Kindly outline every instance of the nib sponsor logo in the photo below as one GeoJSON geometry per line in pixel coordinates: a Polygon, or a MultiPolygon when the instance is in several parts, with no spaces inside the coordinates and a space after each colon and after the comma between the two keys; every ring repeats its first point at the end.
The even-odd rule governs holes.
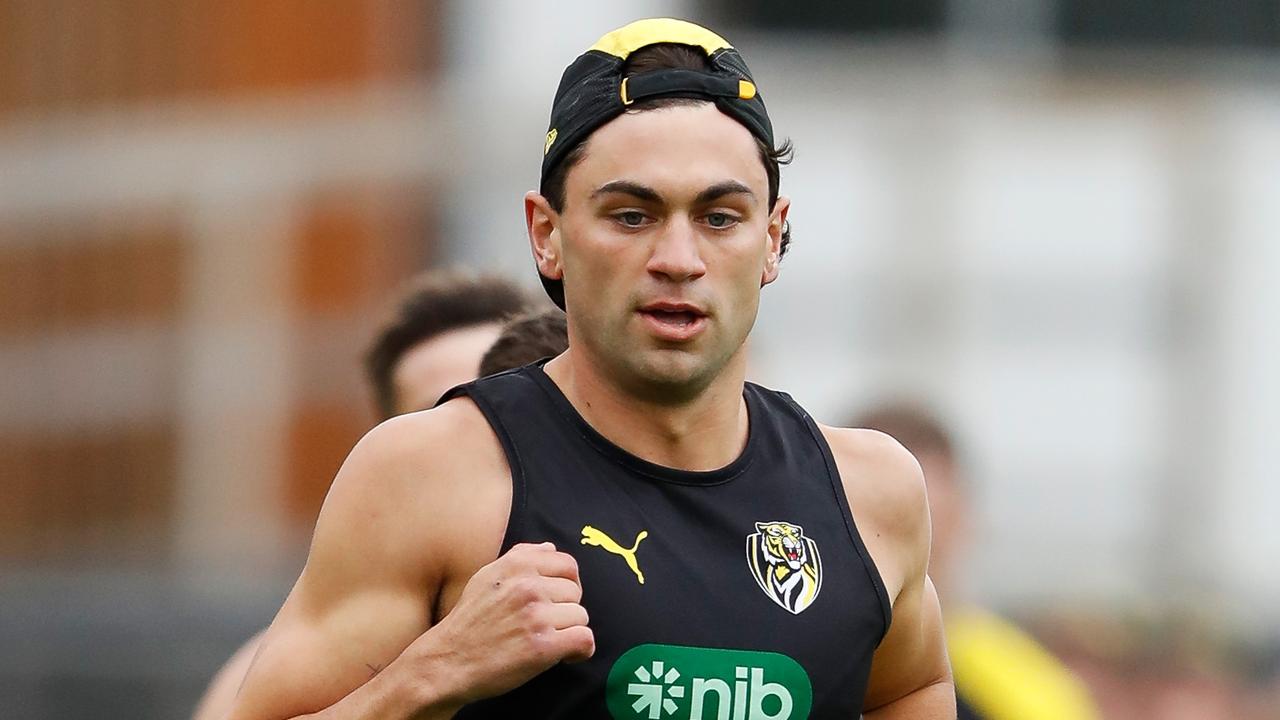
{"type": "Polygon", "coordinates": [[[655,660],[648,668],[642,666],[635,669],[634,676],[639,682],[627,684],[627,694],[637,698],[631,707],[636,713],[645,714],[652,720],[662,717],[663,714],[672,715],[678,711],[677,699],[684,697],[685,690],[683,686],[675,684],[680,678],[680,674],[676,668],[667,669],[664,675],[664,662],[655,660]]]}
{"type": "Polygon", "coordinates": [[[800,720],[807,718],[812,704],[812,688],[805,669],[789,657],[776,653],[647,644],[630,649],[615,662],[608,677],[606,696],[608,709],[615,720],[800,720]]]}

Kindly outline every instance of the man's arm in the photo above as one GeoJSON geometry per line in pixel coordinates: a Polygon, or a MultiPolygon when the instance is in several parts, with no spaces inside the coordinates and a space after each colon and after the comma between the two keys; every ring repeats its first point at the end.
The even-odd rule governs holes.
{"type": "Polygon", "coordinates": [[[894,616],[890,631],[875,653],[865,706],[864,719],[869,720],[889,720],[897,718],[944,718],[954,720],[956,713],[955,691],[947,658],[938,600],[931,581],[925,575],[923,585],[913,585],[907,598],[901,593],[893,609],[894,616]]]}
{"type": "MultiPolygon", "coordinates": [[[[497,555],[503,528],[476,527],[479,517],[506,517],[506,506],[483,514],[466,508],[493,504],[493,493],[478,492],[473,473],[506,472],[496,440],[470,401],[455,401],[433,411],[393,419],[376,428],[357,445],[339,473],[321,511],[306,568],[265,636],[227,720],[279,720],[304,716],[332,720],[364,718],[448,718],[466,702],[507,690],[561,660],[586,658],[595,648],[580,599],[576,562],[548,545],[520,546],[475,571],[449,615],[432,625],[439,588],[463,551],[474,553],[474,544],[490,547],[484,562],[497,555]]],[[[509,483],[500,502],[510,502],[509,483]]]]}
{"type": "Polygon", "coordinates": [[[226,662],[213,678],[193,713],[192,720],[222,720],[232,706],[241,684],[248,670],[265,630],[257,632],[239,648],[226,662]]]}
{"type": "Polygon", "coordinates": [[[945,645],[939,601],[927,573],[931,532],[923,475],[915,458],[889,436],[873,431],[823,428],[833,451],[863,539],[874,559],[892,603],[891,625],[874,655],[864,706],[866,720],[891,720],[899,718],[952,720],[956,717],[955,694],[945,645]]]}

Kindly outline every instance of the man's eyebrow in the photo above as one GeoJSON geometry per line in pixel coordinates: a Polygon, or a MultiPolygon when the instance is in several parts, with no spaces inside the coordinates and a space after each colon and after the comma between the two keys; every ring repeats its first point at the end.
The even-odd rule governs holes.
{"type": "Polygon", "coordinates": [[[715,184],[705,189],[699,193],[695,199],[695,204],[704,204],[712,202],[727,195],[736,194],[745,194],[754,198],[754,194],[750,188],[740,182],[733,180],[727,180],[715,184]]]}
{"type": "Polygon", "coordinates": [[[594,199],[602,195],[614,193],[626,194],[647,202],[658,203],[662,202],[661,196],[652,188],[628,180],[617,180],[602,185],[592,193],[591,198],[594,199]]]}

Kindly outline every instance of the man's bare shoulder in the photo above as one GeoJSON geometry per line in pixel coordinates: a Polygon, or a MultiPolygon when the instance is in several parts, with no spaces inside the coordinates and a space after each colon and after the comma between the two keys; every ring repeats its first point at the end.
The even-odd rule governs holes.
{"type": "MultiPolygon", "coordinates": [[[[350,465],[362,477],[357,492],[393,492],[400,488],[414,491],[447,492],[454,486],[455,472],[458,468],[505,471],[505,460],[498,440],[477,406],[466,397],[452,400],[436,408],[393,417],[374,427],[356,445],[343,468],[344,474],[350,465]]],[[[334,490],[344,478],[341,472],[334,490]]]]}
{"type": "Polygon", "coordinates": [[[360,444],[371,443],[381,452],[400,458],[410,458],[416,453],[436,450],[437,445],[456,445],[461,452],[473,446],[481,450],[487,447],[486,441],[492,438],[492,432],[482,413],[472,400],[464,396],[449,401],[437,407],[391,417],[371,429],[362,440],[360,444]]]}
{"type": "MultiPolygon", "coordinates": [[[[362,544],[385,560],[397,558],[396,564],[406,569],[428,570],[441,559],[436,548],[455,528],[476,520],[477,515],[505,518],[510,492],[509,472],[500,443],[474,402],[462,397],[434,409],[394,417],[373,428],[356,444],[336,477],[325,500],[317,527],[317,538],[347,538],[360,532],[362,544]],[[435,557],[418,557],[417,551],[435,557]]],[[[325,550],[313,543],[313,554],[325,550]]]]}
{"type": "Polygon", "coordinates": [[[879,509],[892,515],[889,519],[900,521],[919,516],[927,504],[923,474],[916,458],[891,436],[876,430],[820,426],[841,469],[842,478],[847,491],[852,491],[874,502],[879,509]]]}
{"type": "Polygon", "coordinates": [[[916,458],[891,436],[874,430],[830,427],[823,425],[821,429],[835,457],[847,497],[862,536],[880,568],[892,597],[895,580],[904,580],[917,565],[927,562],[930,538],[928,506],[923,474],[916,458]]]}

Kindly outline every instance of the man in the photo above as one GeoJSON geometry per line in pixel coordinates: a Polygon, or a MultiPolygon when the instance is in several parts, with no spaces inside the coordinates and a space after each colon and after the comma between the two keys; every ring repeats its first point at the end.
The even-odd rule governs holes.
{"type": "Polygon", "coordinates": [[[553,357],[566,351],[568,347],[567,325],[564,313],[556,307],[542,311],[513,318],[503,327],[502,333],[480,360],[479,376],[483,377],[510,369],[516,368],[545,357],[553,357]]]}
{"type": "MultiPolygon", "coordinates": [[[[529,309],[532,304],[526,294],[512,282],[493,276],[477,276],[458,271],[434,271],[421,274],[408,285],[391,316],[378,331],[366,355],[365,369],[380,420],[432,406],[447,389],[477,378],[477,367],[488,361],[493,366],[507,360],[511,367],[544,357],[545,339],[534,347],[523,349],[519,341],[509,338],[501,343],[505,351],[489,360],[507,320],[529,309]]],[[[260,632],[245,643],[217,673],[195,711],[194,720],[220,720],[228,711],[258,646],[260,632]]],[[[531,331],[526,322],[519,331],[526,335],[531,331]]]]}
{"type": "Polygon", "coordinates": [[[934,532],[930,572],[947,604],[946,633],[954,673],[960,720],[1091,720],[1099,716],[1085,687],[1061,663],[1019,628],[987,611],[959,601],[958,557],[963,554],[968,526],[968,490],[950,433],[932,414],[914,404],[886,403],[855,417],[854,425],[882,431],[902,443],[919,460],[926,480],[934,532]]]}
{"type": "Polygon", "coordinates": [[[779,158],[765,108],[739,55],[724,40],[695,24],[649,19],[610,33],[567,69],[552,109],[540,191],[525,195],[525,213],[536,266],[553,298],[567,310],[569,350],[552,361],[464,385],[433,411],[397,417],[373,430],[354,448],[325,501],[306,568],[266,636],[230,716],[237,720],[294,718],[769,718],[952,718],[955,710],[936,597],[927,578],[929,516],[918,464],[884,434],[819,427],[786,396],[746,383],[744,342],[755,319],[761,288],[775,279],[786,240],[787,199],[776,194],[779,158]]]}
{"type": "Polygon", "coordinates": [[[366,355],[365,367],[367,379],[374,392],[378,414],[384,420],[393,416],[430,407],[451,387],[475,379],[480,361],[501,334],[505,322],[531,308],[533,304],[523,290],[506,280],[493,276],[475,276],[457,271],[427,272],[411,283],[390,319],[379,330],[366,355]]]}

